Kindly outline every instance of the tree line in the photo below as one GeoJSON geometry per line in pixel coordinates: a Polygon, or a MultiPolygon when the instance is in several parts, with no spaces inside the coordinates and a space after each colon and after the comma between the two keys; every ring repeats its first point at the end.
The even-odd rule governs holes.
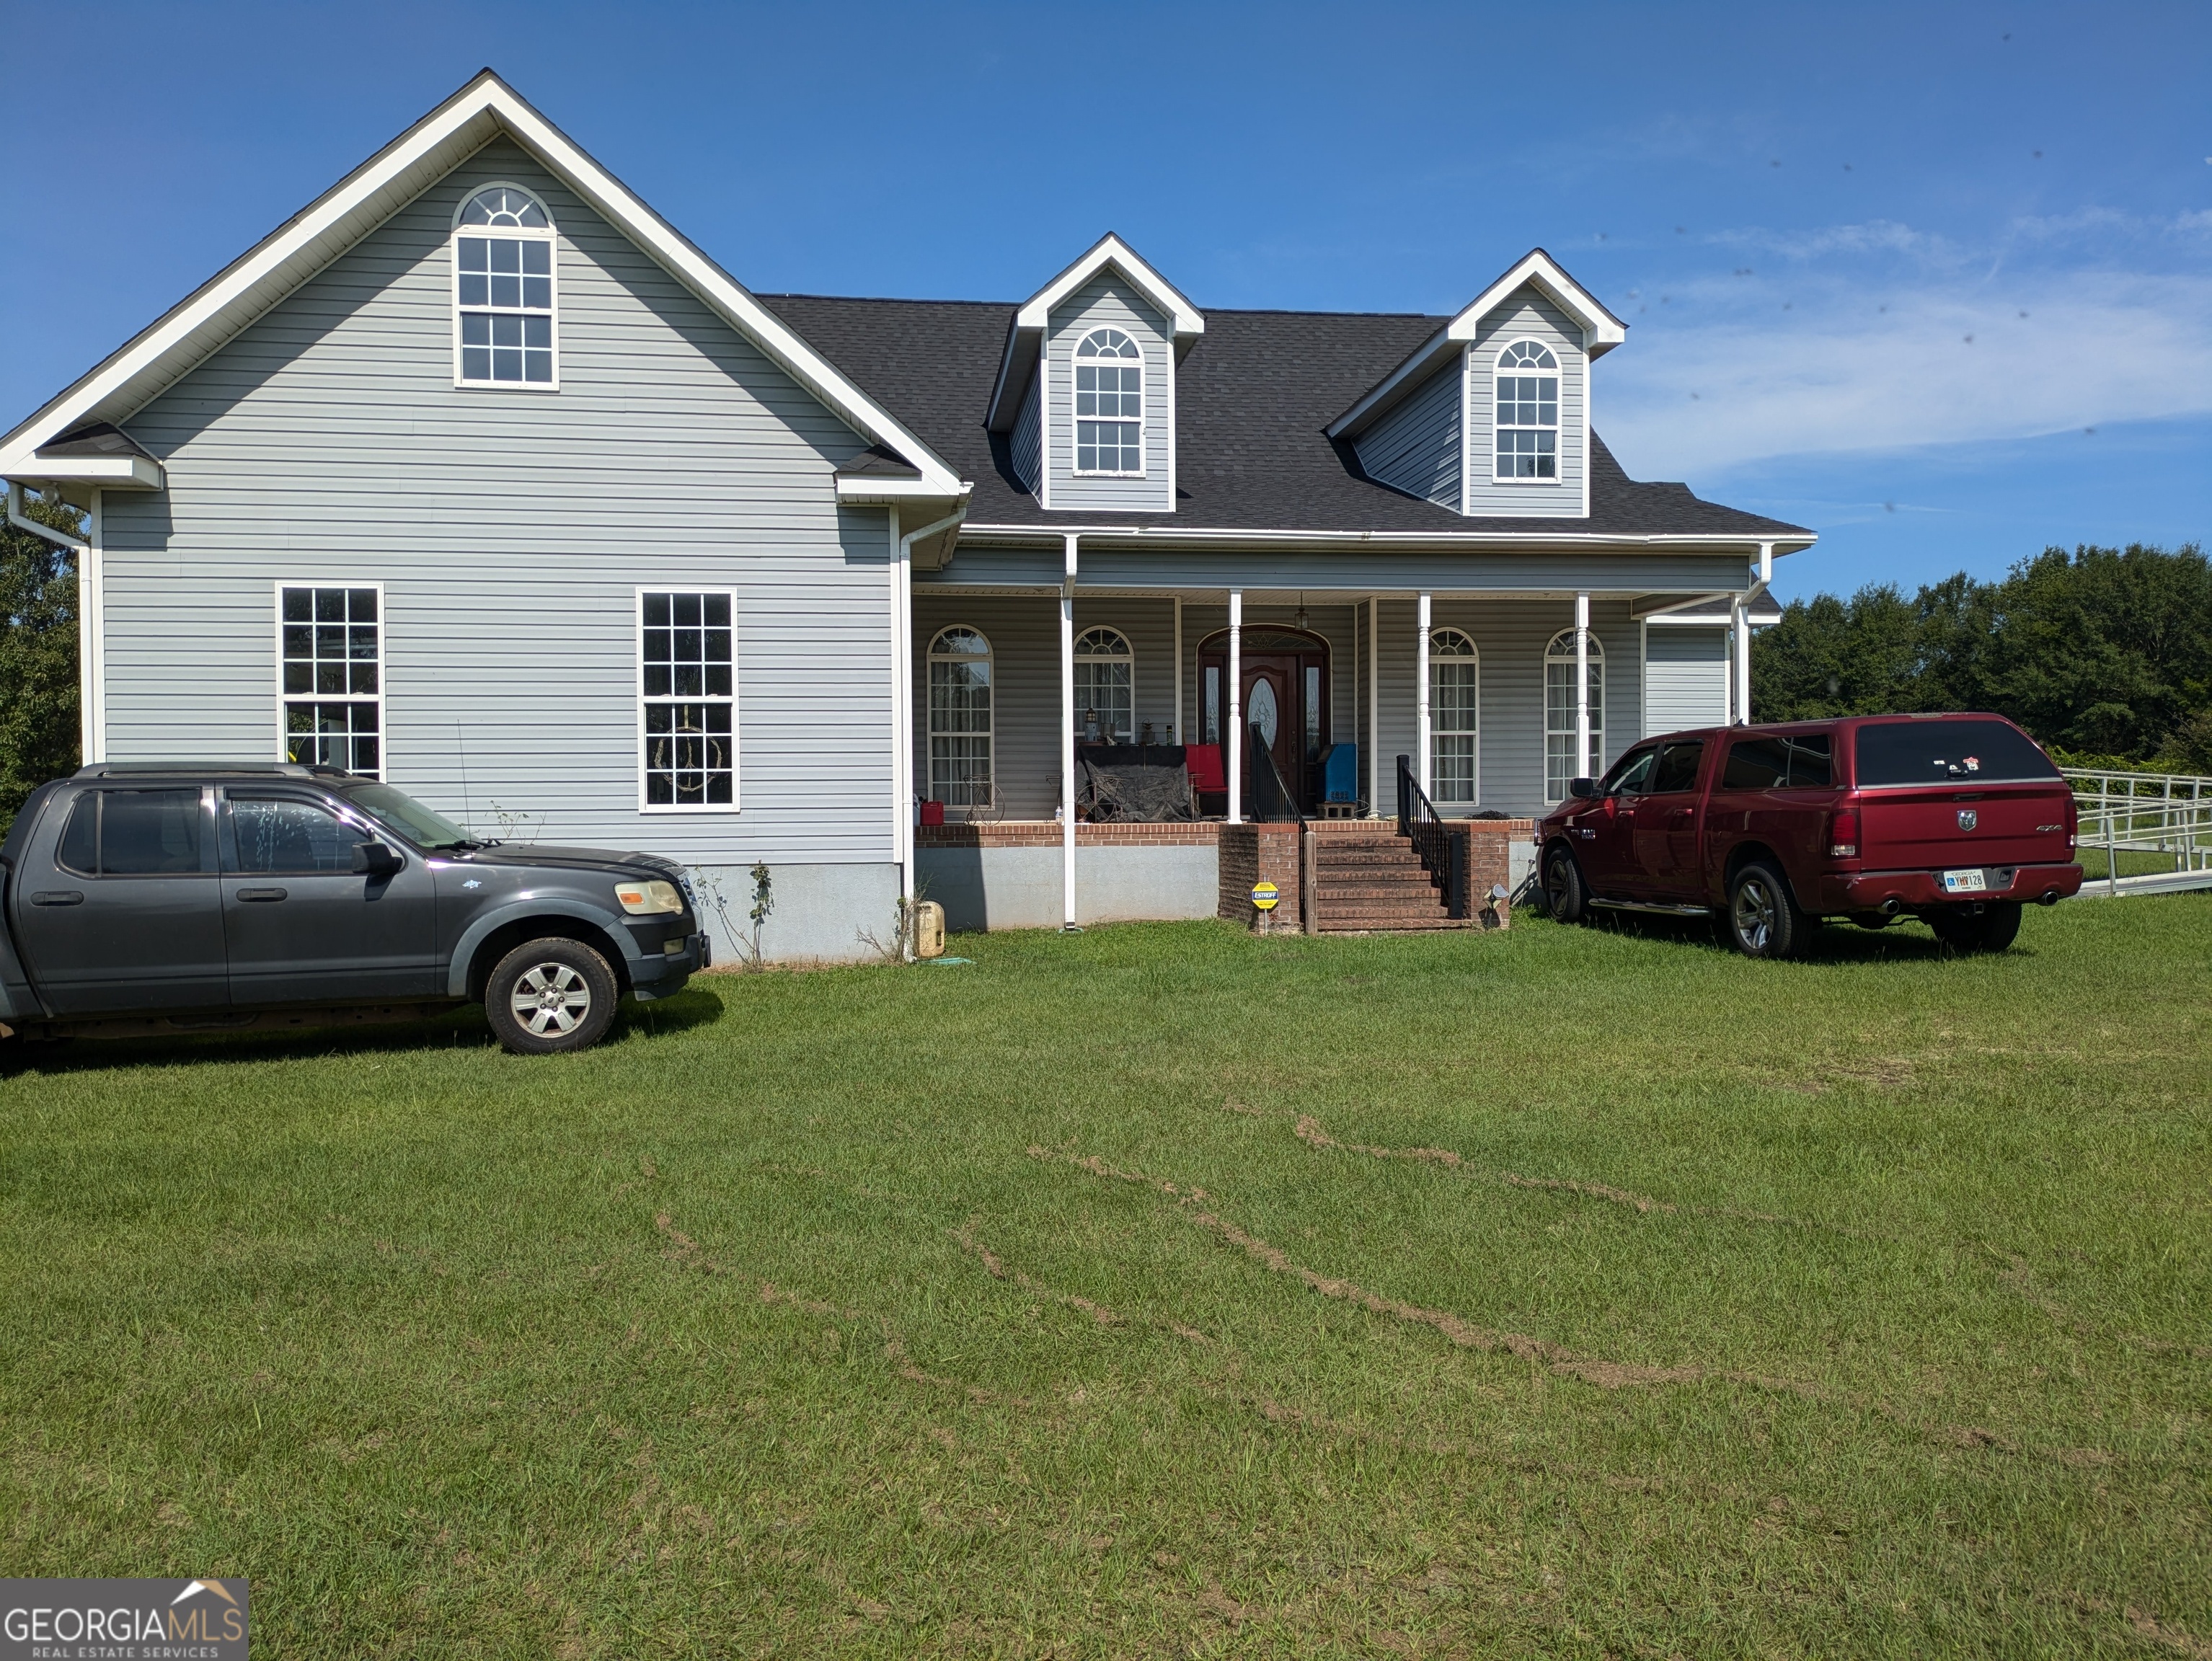
{"type": "MultiPolygon", "coordinates": [[[[0,832],[4,832],[27,795],[41,783],[72,771],[80,764],[77,573],[71,552],[0,518],[0,832]]],[[[26,496],[24,516],[70,535],[83,535],[82,517],[59,500],[26,496]]]]}
{"type": "Polygon", "coordinates": [[[2135,544],[2124,548],[2051,548],[2015,565],[2000,581],[1979,581],[1961,572],[1907,596],[1895,585],[1869,585],[1845,599],[1829,594],[1789,603],[1779,623],[1758,633],[1753,643],[1753,714],[1762,722],[1885,712],[1989,710],[2011,718],[2066,761],[2212,773],[2212,564],[2196,544],[2172,550],[2135,544]]]}

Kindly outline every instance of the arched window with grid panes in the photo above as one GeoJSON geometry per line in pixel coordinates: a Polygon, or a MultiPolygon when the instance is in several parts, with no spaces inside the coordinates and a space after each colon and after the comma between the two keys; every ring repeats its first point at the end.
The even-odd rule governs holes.
{"type": "Polygon", "coordinates": [[[1554,482],[1559,478],[1559,368],[1555,353],[1540,343],[1524,340],[1510,343],[1499,353],[1495,374],[1494,479],[1520,482],[1554,482]]]}
{"type": "Polygon", "coordinates": [[[990,642],[981,632],[965,626],[945,628],[932,641],[927,656],[927,700],[930,798],[950,807],[973,809],[990,806],[994,800],[994,659],[990,642]]]}
{"type": "Polygon", "coordinates": [[[1439,628],[1431,632],[1430,656],[1430,694],[1432,797],[1439,804],[1471,807],[1480,800],[1480,656],[1473,640],[1458,629],[1439,628]]]}
{"type": "Polygon", "coordinates": [[[553,390],[558,383],[554,226],[540,200],[518,186],[502,184],[486,186],[470,196],[457,210],[453,234],[454,336],[457,383],[463,385],[553,390]]]}
{"type": "Polygon", "coordinates": [[[1139,476],[1142,475],[1143,372],[1140,349],[1133,340],[1118,330],[1101,329],[1086,335],[1075,354],[1076,436],[1076,470],[1079,475],[1139,476]]]}
{"type": "Polygon", "coordinates": [[[1129,743],[1133,738],[1133,654],[1127,637],[1112,627],[1094,627],[1084,632],[1074,643],[1074,703],[1078,736],[1089,742],[1129,743]]]}
{"type": "Polygon", "coordinates": [[[1546,801],[1553,804],[1565,799],[1569,781],[1577,776],[1597,777],[1603,772],[1604,651],[1595,633],[1589,634],[1587,698],[1589,727],[1589,749],[1577,765],[1575,754],[1577,723],[1575,682],[1576,632],[1571,628],[1561,631],[1550,640],[1545,656],[1546,801]]]}

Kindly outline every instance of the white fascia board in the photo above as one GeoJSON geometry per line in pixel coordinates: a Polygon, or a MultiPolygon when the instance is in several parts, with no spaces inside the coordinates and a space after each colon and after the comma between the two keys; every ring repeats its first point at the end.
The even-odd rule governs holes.
{"type": "Polygon", "coordinates": [[[1333,439],[1354,434],[1421,382],[1445,360],[1477,337],[1482,321],[1522,286],[1532,286],[1572,319],[1582,330],[1584,355],[1593,359],[1625,341],[1626,327],[1540,249],[1532,251],[1474,299],[1386,378],[1324,430],[1333,439]]]}
{"type": "Polygon", "coordinates": [[[112,489],[160,490],[163,486],[164,477],[161,464],[139,456],[58,458],[43,461],[33,456],[25,462],[0,470],[0,476],[27,484],[78,483],[112,489]]]}
{"type": "Polygon", "coordinates": [[[840,417],[871,439],[896,448],[950,496],[960,494],[957,476],[926,444],[852,384],[744,288],[489,71],[485,71],[0,441],[0,476],[11,476],[38,447],[88,419],[125,419],[503,130],[840,417]]]}
{"type": "Polygon", "coordinates": [[[963,542],[986,540],[1058,549],[1070,530],[1087,540],[1137,543],[1184,543],[1290,550],[1368,546],[1396,549],[1430,548],[1444,553],[1470,549],[1537,548],[1566,550],[1754,552],[1763,543],[1772,543],[1778,552],[1803,550],[1818,540],[1812,533],[1786,538],[1770,534],[1659,533],[1632,535],[1583,532],[1489,532],[1327,530],[1290,529],[1191,528],[1180,525],[1096,524],[1068,527],[1068,532],[1033,525],[1009,525],[970,522],[963,525],[963,542]]]}
{"type": "Polygon", "coordinates": [[[1174,336],[1178,341],[1203,334],[1205,319],[1191,303],[1114,234],[1110,233],[1019,307],[1015,317],[1017,330],[1041,331],[1048,326],[1051,310],[1109,264],[1131,282],[1159,312],[1170,318],[1174,336]]]}
{"type": "Polygon", "coordinates": [[[884,479],[865,477],[840,477],[836,482],[837,499],[842,504],[877,506],[902,504],[918,501],[965,502],[973,485],[963,481],[951,493],[928,480],[884,479]]]}

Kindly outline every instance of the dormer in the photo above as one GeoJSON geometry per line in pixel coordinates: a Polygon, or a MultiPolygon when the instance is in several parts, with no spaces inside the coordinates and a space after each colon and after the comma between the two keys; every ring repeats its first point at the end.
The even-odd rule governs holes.
{"type": "Polygon", "coordinates": [[[1016,475],[1048,510],[1172,512],[1176,501],[1176,368],[1205,329],[1204,318],[1187,299],[1110,233],[1017,310],[985,422],[991,431],[1007,434],[1016,475]]]}
{"type": "Polygon", "coordinates": [[[1369,478],[1471,517],[1587,518],[1589,509],[1589,361],[1624,341],[1626,327],[1539,248],[1513,266],[1327,428],[1330,438],[1349,440],[1369,478]]]}

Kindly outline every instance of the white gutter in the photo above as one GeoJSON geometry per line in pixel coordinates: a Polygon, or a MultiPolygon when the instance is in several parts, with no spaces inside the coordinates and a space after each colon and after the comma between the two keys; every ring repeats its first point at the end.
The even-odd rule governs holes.
{"type": "MultiPolygon", "coordinates": [[[[1495,532],[1401,532],[1209,529],[1146,525],[1085,525],[1078,534],[1092,542],[1103,537],[1188,546],[1194,543],[1271,544],[1288,549],[1305,543],[1333,547],[1348,544],[1419,549],[1563,547],[1637,549],[1703,549],[1717,553],[1775,548],[1775,540],[1672,533],[1632,534],[1495,532]]],[[[963,539],[1005,540],[1025,546],[1048,547],[1070,533],[1047,527],[976,524],[963,528],[963,539]]],[[[1784,549],[1784,553],[1811,548],[1818,538],[1811,534],[1784,549]]]]}
{"type": "Polygon", "coordinates": [[[53,544],[81,553],[89,550],[91,545],[88,541],[48,526],[29,518],[21,512],[23,487],[20,481],[9,480],[8,493],[7,519],[11,526],[40,537],[53,544]]]}

